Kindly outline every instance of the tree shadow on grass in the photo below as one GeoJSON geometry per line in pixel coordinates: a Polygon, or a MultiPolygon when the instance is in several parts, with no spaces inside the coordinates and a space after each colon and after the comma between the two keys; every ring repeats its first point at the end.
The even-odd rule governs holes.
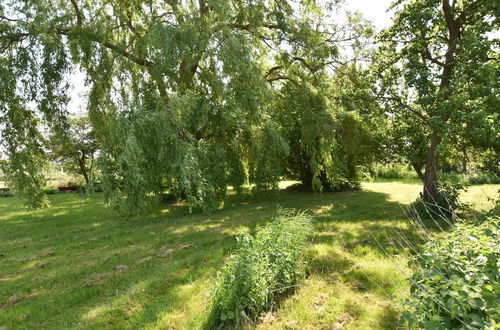
{"type": "MultiPolygon", "coordinates": [[[[126,218],[110,209],[104,208],[97,195],[89,197],[84,204],[75,196],[53,196],[53,208],[31,212],[1,211],[0,220],[2,245],[0,253],[4,254],[0,275],[15,275],[13,279],[2,283],[0,302],[17,293],[21,300],[17,305],[4,307],[5,317],[0,322],[14,328],[22,324],[39,328],[99,326],[103,328],[156,326],[160,322],[170,322],[175,326],[187,323],[197,324],[197,318],[201,318],[207,293],[211,291],[217,271],[236,244],[235,235],[244,230],[255,231],[257,227],[270,220],[278,206],[308,211],[314,215],[317,234],[313,243],[331,246],[339,245],[345,252],[341,255],[324,255],[313,257],[311,272],[330,276],[334,274],[350,274],[354,282],[363,282],[363,277],[352,270],[358,257],[362,257],[363,247],[369,247],[382,255],[382,251],[372,242],[369,233],[380,235],[405,219],[399,204],[389,201],[389,194],[369,191],[318,194],[284,191],[278,194],[230,195],[225,202],[225,207],[210,214],[191,213],[185,204],[160,205],[147,216],[126,218]],[[30,261],[3,263],[4,259],[40,255],[39,251],[48,247],[55,249],[54,255],[36,258],[36,262],[47,260],[51,262],[42,268],[28,267],[30,261]],[[113,272],[120,264],[128,267],[128,271],[107,277],[101,282],[86,288],[85,283],[96,275],[113,272]],[[189,248],[176,251],[166,258],[157,257],[162,247],[175,248],[182,244],[190,244],[189,248]],[[136,265],[137,261],[149,257],[149,261],[136,265]],[[28,298],[31,293],[38,290],[40,294],[28,298]],[[189,313],[201,313],[195,317],[189,313]]],[[[382,246],[389,248],[390,244],[380,237],[382,246]]],[[[411,235],[411,229],[407,228],[407,236],[411,235]]]]}

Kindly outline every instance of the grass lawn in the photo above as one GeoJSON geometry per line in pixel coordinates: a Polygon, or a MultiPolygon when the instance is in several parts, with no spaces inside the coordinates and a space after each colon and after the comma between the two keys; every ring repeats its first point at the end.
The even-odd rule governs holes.
{"type": "MultiPolygon", "coordinates": [[[[258,225],[268,222],[278,205],[308,211],[315,216],[316,233],[309,250],[310,266],[308,279],[280,304],[273,312],[263,316],[259,324],[248,326],[263,329],[338,329],[342,328],[371,329],[396,327],[401,308],[397,301],[407,293],[408,285],[405,276],[400,270],[407,270],[405,254],[393,245],[394,228],[398,228],[414,241],[418,241],[400,207],[414,200],[420,190],[420,184],[397,182],[364,183],[363,191],[357,192],[316,194],[286,191],[276,194],[230,196],[223,209],[211,214],[190,213],[187,207],[180,204],[160,206],[148,216],[128,218],[104,206],[98,193],[82,201],[76,193],[51,195],[52,208],[33,211],[26,210],[15,198],[0,198],[0,325],[13,329],[109,328],[195,329],[200,327],[217,272],[235,244],[235,235],[244,231],[254,231],[258,225]]],[[[500,185],[472,186],[463,198],[480,210],[489,206],[486,196],[495,196],[500,185]]]]}

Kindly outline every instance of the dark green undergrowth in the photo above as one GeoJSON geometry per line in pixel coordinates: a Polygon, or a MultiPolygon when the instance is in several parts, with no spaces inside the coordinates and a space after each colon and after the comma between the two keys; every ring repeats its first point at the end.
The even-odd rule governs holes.
{"type": "Polygon", "coordinates": [[[312,235],[313,229],[311,217],[303,213],[280,209],[272,221],[258,231],[254,238],[248,234],[243,234],[238,237],[238,246],[228,262],[218,275],[217,284],[211,300],[205,328],[209,329],[218,328],[237,327],[248,320],[255,321],[261,313],[268,310],[276,298],[292,290],[305,276],[305,262],[304,258],[306,250],[305,245],[312,235]]]}
{"type": "Polygon", "coordinates": [[[498,216],[484,218],[479,224],[461,222],[457,224],[455,229],[442,237],[438,237],[428,242],[415,260],[410,263],[415,267],[415,271],[411,278],[411,297],[405,301],[407,308],[401,318],[402,322],[412,328],[439,329],[480,329],[493,328],[497,329],[500,325],[500,299],[498,295],[500,291],[500,281],[498,265],[500,253],[500,220],[498,216]]]}
{"type": "MultiPolygon", "coordinates": [[[[332,192],[358,191],[361,190],[361,183],[356,181],[351,182],[343,181],[334,186],[329,184],[324,184],[321,192],[325,193],[332,192]]],[[[287,187],[287,190],[291,191],[308,192],[314,191],[313,189],[301,183],[296,183],[287,187]]]]}
{"type": "Polygon", "coordinates": [[[409,206],[408,211],[411,218],[416,219],[429,220],[433,219],[444,220],[448,222],[446,219],[453,219],[456,215],[457,212],[462,212],[468,210],[468,205],[460,201],[460,193],[467,190],[460,184],[440,184],[438,187],[438,196],[430,202],[426,202],[420,197],[409,206]]]}
{"type": "MultiPolygon", "coordinates": [[[[472,170],[467,172],[446,171],[439,171],[438,176],[440,181],[450,184],[460,184],[464,186],[483,184],[500,184],[500,176],[494,172],[481,170],[472,170]]],[[[408,165],[397,163],[392,163],[388,164],[377,164],[370,169],[367,174],[375,179],[380,179],[419,180],[417,173],[408,165]]]]}
{"type": "Polygon", "coordinates": [[[380,164],[373,166],[370,173],[373,178],[392,179],[418,179],[416,172],[407,165],[403,164],[395,163],[391,163],[389,164],[380,164]]]}
{"type": "Polygon", "coordinates": [[[467,173],[445,172],[441,172],[438,177],[444,182],[448,182],[460,184],[465,185],[490,184],[500,184],[500,176],[492,172],[471,171],[467,173]]]}

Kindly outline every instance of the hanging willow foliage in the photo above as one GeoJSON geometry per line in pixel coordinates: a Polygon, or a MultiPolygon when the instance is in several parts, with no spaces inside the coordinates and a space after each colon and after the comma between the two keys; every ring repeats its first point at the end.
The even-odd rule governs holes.
{"type": "Polygon", "coordinates": [[[360,111],[344,103],[341,99],[353,94],[353,89],[358,88],[352,81],[321,77],[308,81],[303,76],[303,84],[288,83],[281,89],[277,99],[274,114],[276,121],[280,123],[281,133],[288,142],[291,150],[285,161],[287,171],[293,177],[300,179],[302,183],[302,188],[315,191],[330,191],[356,189],[360,183],[360,167],[372,162],[378,149],[375,135],[360,111]]]}
{"type": "Polygon", "coordinates": [[[16,190],[36,207],[45,205],[43,168],[45,160],[43,128],[63,132],[67,128],[68,76],[76,68],[85,74],[89,92],[87,96],[88,114],[100,145],[99,168],[107,201],[134,211],[143,210],[159,196],[167,192],[187,199],[192,206],[212,211],[224,199],[228,184],[238,189],[247,181],[262,189],[277,187],[282,161],[289,149],[270,113],[274,95],[283,82],[296,80],[290,66],[301,66],[304,72],[322,71],[337,55],[336,43],[342,34],[322,22],[329,8],[321,8],[312,1],[263,0],[245,1],[219,0],[75,0],[68,1],[36,0],[5,0],[0,6],[0,121],[4,127],[2,134],[9,158],[10,177],[16,190]]]}

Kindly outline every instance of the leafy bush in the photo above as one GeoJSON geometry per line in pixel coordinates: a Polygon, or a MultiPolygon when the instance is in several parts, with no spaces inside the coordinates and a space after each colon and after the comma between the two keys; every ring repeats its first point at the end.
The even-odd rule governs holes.
{"type": "Polygon", "coordinates": [[[311,219],[307,214],[284,210],[280,210],[271,222],[259,230],[254,238],[248,234],[244,234],[238,237],[238,247],[228,262],[219,273],[215,290],[212,297],[207,320],[205,324],[205,328],[223,328],[241,325],[245,319],[255,320],[259,314],[267,310],[271,305],[276,297],[290,291],[305,275],[305,246],[312,233],[312,226],[311,219]]]}
{"type": "Polygon", "coordinates": [[[474,172],[469,175],[468,182],[469,180],[468,184],[472,185],[473,184],[500,184],[500,176],[494,173],[486,172],[474,172]]]}
{"type": "Polygon", "coordinates": [[[175,202],[178,198],[177,196],[171,193],[163,193],[159,196],[161,204],[162,203],[170,203],[175,202]]]}
{"type": "MultiPolygon", "coordinates": [[[[323,184],[322,192],[334,192],[353,191],[357,191],[361,189],[361,184],[358,182],[339,181],[335,186],[328,183],[323,184]]],[[[308,187],[302,183],[296,183],[287,187],[286,190],[294,191],[309,192],[312,190],[308,187]]]]}
{"type": "Polygon", "coordinates": [[[0,197],[11,197],[12,195],[12,191],[10,189],[4,188],[2,189],[0,189],[0,197]]]}
{"type": "Polygon", "coordinates": [[[357,180],[351,180],[353,181],[345,180],[339,180],[334,184],[336,185],[328,184],[329,185],[324,185],[323,192],[333,192],[352,191],[356,191],[361,189],[361,183],[357,180]]]}
{"type": "Polygon", "coordinates": [[[93,183],[87,186],[84,186],[86,193],[99,193],[103,192],[103,188],[102,183],[98,182],[93,182],[93,183]]]}
{"type": "Polygon", "coordinates": [[[459,223],[453,231],[431,241],[425,245],[419,259],[414,260],[413,265],[417,267],[416,271],[411,278],[411,296],[405,303],[409,309],[402,314],[401,320],[411,328],[415,327],[428,329],[449,328],[463,328],[474,329],[495,328],[500,325],[500,310],[498,292],[500,292],[500,281],[498,264],[500,251],[500,217],[489,217],[480,224],[459,223]]]}
{"type": "Polygon", "coordinates": [[[409,212],[412,217],[425,218],[423,219],[434,218],[441,218],[443,217],[450,218],[454,216],[456,211],[466,209],[467,205],[461,202],[459,198],[461,192],[467,190],[460,184],[448,184],[446,183],[438,185],[438,196],[433,202],[424,202],[421,196],[409,206],[409,212]]]}
{"type": "Polygon", "coordinates": [[[409,166],[402,164],[392,163],[390,164],[378,165],[373,168],[373,175],[375,178],[394,179],[418,179],[418,175],[409,166]]]}
{"type": "Polygon", "coordinates": [[[47,187],[43,190],[44,192],[44,193],[48,195],[55,194],[59,191],[58,190],[56,187],[47,187]]]}
{"type": "Polygon", "coordinates": [[[80,188],[78,187],[82,186],[75,181],[68,181],[66,185],[66,187],[76,188],[80,188]]]}
{"type": "Polygon", "coordinates": [[[494,203],[494,206],[489,210],[486,213],[487,216],[496,216],[496,217],[500,216],[500,190],[498,190],[496,198],[488,198],[488,200],[494,203]]]}
{"type": "MultiPolygon", "coordinates": [[[[474,171],[466,173],[450,172],[446,172],[440,171],[438,176],[439,176],[440,181],[452,184],[470,185],[479,184],[500,184],[500,176],[492,172],[482,171],[474,171]]],[[[371,169],[371,173],[374,178],[393,179],[419,179],[415,171],[406,165],[397,163],[389,163],[391,164],[376,165],[371,169]]]]}
{"type": "Polygon", "coordinates": [[[466,173],[446,172],[440,172],[439,177],[443,182],[458,183],[463,185],[486,184],[500,184],[500,176],[494,173],[490,172],[482,172],[477,171],[473,172],[466,173]]]}

